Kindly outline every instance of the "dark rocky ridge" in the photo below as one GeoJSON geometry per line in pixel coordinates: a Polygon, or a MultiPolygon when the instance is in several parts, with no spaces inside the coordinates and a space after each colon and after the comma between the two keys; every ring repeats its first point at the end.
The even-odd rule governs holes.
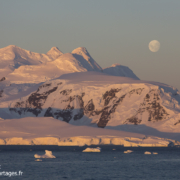
{"type": "Polygon", "coordinates": [[[0,82],[6,80],[5,76],[4,78],[3,76],[0,80],[0,82]]]}
{"type": "Polygon", "coordinates": [[[160,104],[160,91],[157,92],[156,90],[150,90],[148,94],[147,93],[144,99],[144,101],[140,106],[140,107],[135,115],[130,118],[127,119],[123,124],[132,123],[136,125],[141,123],[143,121],[140,118],[145,111],[148,112],[149,116],[148,117],[148,121],[153,121],[153,122],[165,119],[167,119],[169,114],[166,111],[160,104]]]}
{"type": "Polygon", "coordinates": [[[20,116],[23,113],[30,112],[37,116],[40,114],[43,109],[42,108],[42,107],[46,101],[47,98],[49,94],[50,94],[57,90],[58,87],[54,87],[51,89],[49,89],[49,90],[42,93],[37,93],[41,90],[40,89],[47,87],[49,87],[52,85],[50,84],[44,84],[42,85],[38,88],[36,92],[31,94],[26,101],[17,102],[14,106],[13,108],[9,108],[10,111],[13,111],[19,114],[20,116]]]}
{"type": "Polygon", "coordinates": [[[0,97],[2,97],[3,91],[4,90],[0,90],[0,97]]]}

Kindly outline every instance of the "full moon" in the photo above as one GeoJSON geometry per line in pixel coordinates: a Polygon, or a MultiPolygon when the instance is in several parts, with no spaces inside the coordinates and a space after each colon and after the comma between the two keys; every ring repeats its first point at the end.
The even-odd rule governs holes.
{"type": "Polygon", "coordinates": [[[160,46],[160,42],[156,40],[152,40],[149,44],[149,50],[153,52],[157,52],[159,50],[160,46]]]}

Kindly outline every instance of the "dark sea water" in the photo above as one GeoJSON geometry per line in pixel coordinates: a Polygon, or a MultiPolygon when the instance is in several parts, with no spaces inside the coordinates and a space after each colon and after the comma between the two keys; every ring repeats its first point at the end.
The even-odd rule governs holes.
{"type": "Polygon", "coordinates": [[[16,176],[7,177],[1,174],[0,179],[4,179],[43,180],[112,180],[166,180],[180,180],[180,148],[124,148],[120,146],[101,146],[102,149],[100,153],[85,153],[81,152],[87,147],[67,147],[45,146],[0,146],[0,173],[4,171],[8,175],[7,171],[11,173],[14,172],[16,176]],[[51,150],[56,157],[55,159],[43,159],[39,162],[35,161],[34,154],[44,154],[44,149],[51,150]],[[145,155],[144,151],[157,152],[159,153],[156,155],[145,155]],[[123,152],[128,149],[134,151],[130,154],[124,154],[123,152]]]}

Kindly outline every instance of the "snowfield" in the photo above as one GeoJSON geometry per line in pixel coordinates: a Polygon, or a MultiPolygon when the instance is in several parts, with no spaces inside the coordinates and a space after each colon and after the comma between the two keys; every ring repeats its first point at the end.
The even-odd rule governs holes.
{"type": "Polygon", "coordinates": [[[166,147],[173,144],[176,146],[177,142],[173,140],[151,136],[147,137],[142,134],[135,133],[131,133],[123,131],[111,130],[100,128],[84,126],[78,126],[72,125],[62,121],[60,121],[51,117],[40,117],[36,118],[28,117],[27,118],[4,120],[1,119],[0,124],[0,145],[48,145],[71,146],[97,145],[121,145],[127,147],[137,147],[141,146],[156,147],[166,147]]]}
{"type": "Polygon", "coordinates": [[[10,46],[0,49],[0,115],[1,119],[0,134],[0,144],[38,144],[49,144],[65,146],[76,145],[80,146],[87,145],[92,145],[111,144],[129,146],[166,146],[176,144],[180,141],[180,94],[176,88],[160,83],[140,80],[128,67],[117,64],[115,64],[110,67],[102,69],[89,54],[86,48],[81,47],[77,48],[70,53],[63,54],[58,48],[54,47],[46,54],[35,53],[25,50],[11,44],[10,46]]]}

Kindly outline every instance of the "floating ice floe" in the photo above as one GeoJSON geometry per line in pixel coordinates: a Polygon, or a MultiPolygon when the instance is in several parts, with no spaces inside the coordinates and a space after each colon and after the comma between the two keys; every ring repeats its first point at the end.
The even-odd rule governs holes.
{"type": "Polygon", "coordinates": [[[153,152],[154,155],[155,153],[155,155],[159,153],[155,152],[153,152]]]}
{"type": "Polygon", "coordinates": [[[42,161],[42,159],[37,159],[34,161],[42,161]]]}
{"type": "Polygon", "coordinates": [[[46,150],[45,149],[45,154],[44,155],[40,155],[36,154],[33,156],[36,158],[56,158],[53,154],[52,156],[52,151],[46,150]]]}
{"type": "Polygon", "coordinates": [[[126,150],[128,151],[124,151],[124,153],[132,153],[134,151],[130,150],[126,150]]]}
{"type": "Polygon", "coordinates": [[[145,152],[143,153],[145,154],[151,154],[151,152],[147,151],[145,152]]]}
{"type": "Polygon", "coordinates": [[[101,148],[99,147],[95,148],[87,148],[81,152],[101,152],[101,148]]]}

